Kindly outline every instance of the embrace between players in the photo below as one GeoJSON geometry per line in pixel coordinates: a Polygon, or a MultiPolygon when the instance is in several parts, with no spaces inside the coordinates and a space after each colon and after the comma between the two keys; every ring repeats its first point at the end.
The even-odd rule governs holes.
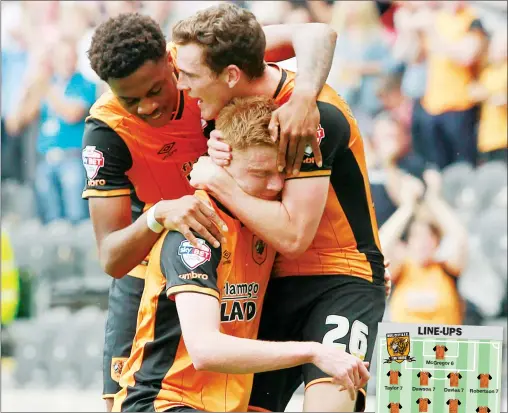
{"type": "Polygon", "coordinates": [[[347,104],[325,82],[333,55],[336,34],[324,24],[260,27],[253,14],[232,4],[220,4],[197,13],[173,27],[172,42],[167,46],[159,26],[147,16],[125,14],[109,20],[97,28],[88,54],[93,69],[111,88],[91,108],[84,135],[83,163],[88,177],[83,197],[88,199],[102,266],[114,278],[110,289],[104,353],[104,397],[112,411],[284,411],[295,390],[305,382],[304,411],[363,411],[368,372],[379,321],[385,309],[385,273],[360,133],[347,104]],[[298,75],[266,61],[280,61],[295,55],[298,61],[298,75]]]}

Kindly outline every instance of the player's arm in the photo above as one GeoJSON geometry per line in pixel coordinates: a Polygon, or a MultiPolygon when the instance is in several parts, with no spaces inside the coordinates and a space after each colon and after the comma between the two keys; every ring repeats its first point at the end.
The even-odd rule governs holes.
{"type": "Polygon", "coordinates": [[[287,368],[307,363],[313,363],[334,377],[338,384],[346,386],[354,397],[354,386],[361,386],[370,378],[365,365],[357,358],[343,351],[317,343],[309,342],[268,342],[235,337],[220,332],[221,314],[217,282],[218,276],[217,271],[221,258],[221,248],[214,248],[202,240],[200,252],[193,252],[187,249],[188,244],[180,233],[168,232],[164,240],[161,252],[161,271],[167,279],[166,290],[168,298],[175,300],[184,341],[192,361],[196,369],[233,374],[246,374],[287,368]],[[195,267],[196,260],[202,263],[195,267]]]}
{"type": "MultiPolygon", "coordinates": [[[[124,141],[107,125],[92,118],[86,122],[83,144],[84,148],[83,157],[85,168],[89,167],[83,198],[89,199],[89,208],[96,238],[101,265],[106,273],[116,278],[121,278],[144,260],[160,234],[153,231],[147,225],[147,211],[132,223],[131,204],[130,197],[132,186],[126,174],[132,165],[132,158],[124,141]],[[86,163],[94,163],[93,159],[98,156],[101,165],[95,169],[86,163]]],[[[195,197],[188,196],[175,200],[160,201],[157,205],[155,219],[166,227],[186,233],[192,227],[212,242],[219,242],[210,233],[219,234],[212,221],[218,217],[209,207],[195,197]],[[209,232],[206,225],[212,227],[209,232]]]]}
{"type": "Polygon", "coordinates": [[[295,24],[271,25],[263,27],[266,38],[266,44],[265,61],[282,61],[296,56],[298,67],[298,72],[295,84],[295,93],[307,91],[315,100],[323,87],[329,74],[333,58],[338,33],[331,26],[321,23],[308,23],[306,24],[295,24]]]}
{"type": "Polygon", "coordinates": [[[316,165],[313,159],[313,154],[306,156],[306,162],[300,174],[292,179],[286,180],[280,201],[272,201],[256,198],[244,192],[232,178],[222,169],[207,161],[205,166],[198,166],[201,160],[195,165],[191,174],[191,184],[197,185],[205,183],[204,187],[212,191],[226,207],[230,209],[245,225],[280,253],[288,257],[295,257],[306,251],[315,236],[328,197],[331,171],[334,159],[347,149],[351,133],[349,124],[344,114],[331,105],[320,103],[321,121],[324,134],[321,141],[321,148],[326,160],[321,168],[316,165]],[[214,170],[213,175],[209,170],[214,170]]]}
{"type": "Polygon", "coordinates": [[[279,139],[279,151],[278,164],[284,170],[297,174],[300,169],[304,154],[304,149],[309,143],[312,147],[317,163],[321,165],[322,159],[319,147],[314,139],[314,135],[320,123],[319,112],[316,105],[316,99],[323,87],[328,77],[333,59],[337,34],[330,26],[320,23],[301,24],[268,26],[264,28],[267,42],[266,61],[283,60],[293,56],[292,50],[296,56],[298,70],[292,95],[288,101],[273,113],[269,127],[274,140],[279,139]]]}
{"type": "Polygon", "coordinates": [[[400,176],[400,187],[398,192],[397,201],[400,203],[397,209],[383,225],[379,228],[379,235],[380,241],[384,254],[390,261],[390,270],[392,277],[392,281],[395,283],[400,272],[402,262],[405,258],[405,252],[401,242],[401,238],[415,212],[418,203],[423,193],[424,189],[422,182],[416,178],[406,174],[400,176]]]}
{"type": "Polygon", "coordinates": [[[424,179],[427,186],[425,197],[425,203],[433,217],[438,228],[442,234],[442,242],[436,258],[445,265],[448,271],[453,274],[460,274],[464,267],[467,261],[468,251],[468,237],[467,230],[462,223],[457,215],[444,199],[441,194],[441,177],[439,172],[432,170],[427,170],[424,174],[424,179]]]}

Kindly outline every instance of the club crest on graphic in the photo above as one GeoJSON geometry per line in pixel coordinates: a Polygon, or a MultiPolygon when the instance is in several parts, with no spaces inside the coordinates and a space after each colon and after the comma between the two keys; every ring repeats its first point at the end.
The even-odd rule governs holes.
{"type": "Polygon", "coordinates": [[[263,241],[258,237],[255,235],[253,235],[252,248],[252,255],[255,262],[260,265],[264,263],[267,257],[267,247],[264,241],[263,241]]]}
{"type": "Polygon", "coordinates": [[[211,259],[211,250],[204,240],[198,238],[199,247],[195,247],[187,240],[182,241],[178,249],[178,254],[183,262],[188,268],[192,270],[203,264],[211,259]]]}
{"type": "Polygon", "coordinates": [[[100,168],[104,166],[104,157],[102,152],[97,150],[95,146],[86,146],[82,151],[82,160],[88,179],[90,180],[94,179],[97,175],[100,168]]]}
{"type": "Polygon", "coordinates": [[[112,359],[111,370],[111,376],[114,380],[118,382],[122,373],[125,364],[127,360],[127,358],[114,358],[112,359]]]}
{"type": "Polygon", "coordinates": [[[390,333],[386,335],[386,341],[387,349],[389,356],[383,363],[390,363],[394,361],[400,363],[404,361],[412,362],[416,360],[414,358],[409,356],[410,350],[410,336],[408,331],[403,333],[390,333]]]}

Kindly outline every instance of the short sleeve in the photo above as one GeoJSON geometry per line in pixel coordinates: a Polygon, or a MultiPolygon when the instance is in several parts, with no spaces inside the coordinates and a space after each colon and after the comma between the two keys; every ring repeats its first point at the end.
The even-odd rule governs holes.
{"type": "Polygon", "coordinates": [[[319,143],[323,159],[323,164],[321,168],[316,165],[314,155],[309,146],[306,150],[299,175],[287,179],[293,179],[323,176],[330,176],[335,159],[339,153],[344,152],[348,147],[351,133],[351,129],[348,121],[345,115],[335,106],[329,103],[317,101],[317,104],[320,114],[321,123],[317,132],[317,139],[319,143]]]}
{"type": "Polygon", "coordinates": [[[422,373],[418,372],[417,377],[420,378],[421,374],[422,373]]]}
{"type": "Polygon", "coordinates": [[[214,248],[208,244],[205,240],[198,238],[199,248],[194,247],[183,235],[178,232],[167,232],[162,246],[160,258],[160,264],[161,270],[166,279],[166,293],[169,299],[174,299],[174,295],[183,292],[195,292],[204,294],[219,298],[219,294],[217,268],[221,259],[221,247],[214,248]]]}
{"type": "Polygon", "coordinates": [[[431,400],[429,399],[427,399],[428,404],[431,404],[431,400]]]}
{"type": "Polygon", "coordinates": [[[83,139],[82,161],[85,169],[87,178],[82,197],[86,199],[96,197],[129,196],[131,192],[132,185],[126,174],[132,165],[132,158],[129,150],[126,144],[118,134],[106,124],[96,119],[90,118],[85,122],[85,129],[83,139]]]}
{"type": "Polygon", "coordinates": [[[451,374],[450,372],[447,376],[448,380],[449,379],[451,378],[451,374]]]}
{"type": "Polygon", "coordinates": [[[399,370],[398,375],[400,378],[401,376],[401,372],[399,370]]]}
{"type": "Polygon", "coordinates": [[[447,351],[448,351],[448,349],[445,345],[444,350],[447,351]]]}
{"type": "Polygon", "coordinates": [[[387,375],[387,376],[391,376],[390,375],[391,372],[388,372],[387,375]]]}
{"type": "Polygon", "coordinates": [[[420,398],[416,400],[416,404],[419,404],[421,399],[420,398]]]}
{"type": "Polygon", "coordinates": [[[477,379],[480,379],[481,378],[481,374],[479,375],[478,375],[477,379]]]}
{"type": "Polygon", "coordinates": [[[431,378],[432,378],[432,374],[430,373],[428,373],[428,377],[431,378]]]}
{"type": "Polygon", "coordinates": [[[489,373],[489,380],[492,380],[492,377],[489,373]]]}
{"type": "Polygon", "coordinates": [[[436,345],[433,349],[433,351],[436,351],[437,346],[436,345]]]}
{"type": "Polygon", "coordinates": [[[459,379],[462,379],[462,376],[459,372],[459,379]]]}
{"type": "Polygon", "coordinates": [[[450,404],[450,399],[445,403],[448,405],[450,404]]]}

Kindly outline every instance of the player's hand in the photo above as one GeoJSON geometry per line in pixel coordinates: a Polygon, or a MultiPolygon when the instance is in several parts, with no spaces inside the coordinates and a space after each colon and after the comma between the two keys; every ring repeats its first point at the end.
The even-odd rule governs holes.
{"type": "Polygon", "coordinates": [[[370,374],[368,370],[369,363],[361,361],[358,357],[352,355],[337,347],[320,344],[316,348],[316,353],[313,358],[313,363],[320,369],[332,377],[332,383],[339,385],[342,390],[347,390],[352,400],[356,398],[357,389],[364,387],[370,378],[370,374]]]}
{"type": "Polygon", "coordinates": [[[388,297],[390,296],[392,287],[391,276],[389,269],[386,267],[385,266],[384,276],[385,294],[386,298],[390,298],[388,297]]]}
{"type": "Polygon", "coordinates": [[[322,165],[322,156],[317,138],[317,132],[320,122],[320,116],[315,97],[310,94],[306,95],[302,93],[294,92],[290,100],[272,113],[272,117],[268,127],[273,140],[279,139],[279,150],[277,163],[281,172],[285,169],[288,176],[298,174],[301,166],[307,145],[311,146],[316,163],[320,168],[322,165]]]}
{"type": "Polygon", "coordinates": [[[436,170],[432,169],[426,169],[423,174],[423,178],[426,185],[426,195],[438,195],[441,193],[442,179],[440,172],[436,170]]]}
{"type": "Polygon", "coordinates": [[[415,206],[421,199],[424,193],[425,189],[423,182],[417,178],[408,174],[404,174],[401,179],[400,186],[399,196],[401,205],[410,205],[415,206]]]}
{"type": "Polygon", "coordinates": [[[193,246],[199,247],[196,236],[191,232],[194,231],[216,248],[220,247],[220,242],[224,243],[226,241],[220,232],[219,228],[223,231],[228,231],[227,226],[214,210],[202,200],[194,196],[189,195],[175,200],[166,200],[158,202],[155,211],[155,217],[157,221],[167,229],[180,232],[193,246]]]}
{"type": "Polygon", "coordinates": [[[202,189],[214,193],[220,193],[223,188],[227,188],[234,184],[232,177],[226,172],[226,170],[219,166],[208,156],[201,156],[193,166],[190,176],[190,184],[197,189],[202,189]]]}
{"type": "Polygon", "coordinates": [[[232,155],[230,146],[222,141],[222,133],[218,130],[213,130],[211,133],[207,143],[208,147],[208,153],[210,157],[217,165],[222,166],[228,166],[232,158],[232,155]]]}

